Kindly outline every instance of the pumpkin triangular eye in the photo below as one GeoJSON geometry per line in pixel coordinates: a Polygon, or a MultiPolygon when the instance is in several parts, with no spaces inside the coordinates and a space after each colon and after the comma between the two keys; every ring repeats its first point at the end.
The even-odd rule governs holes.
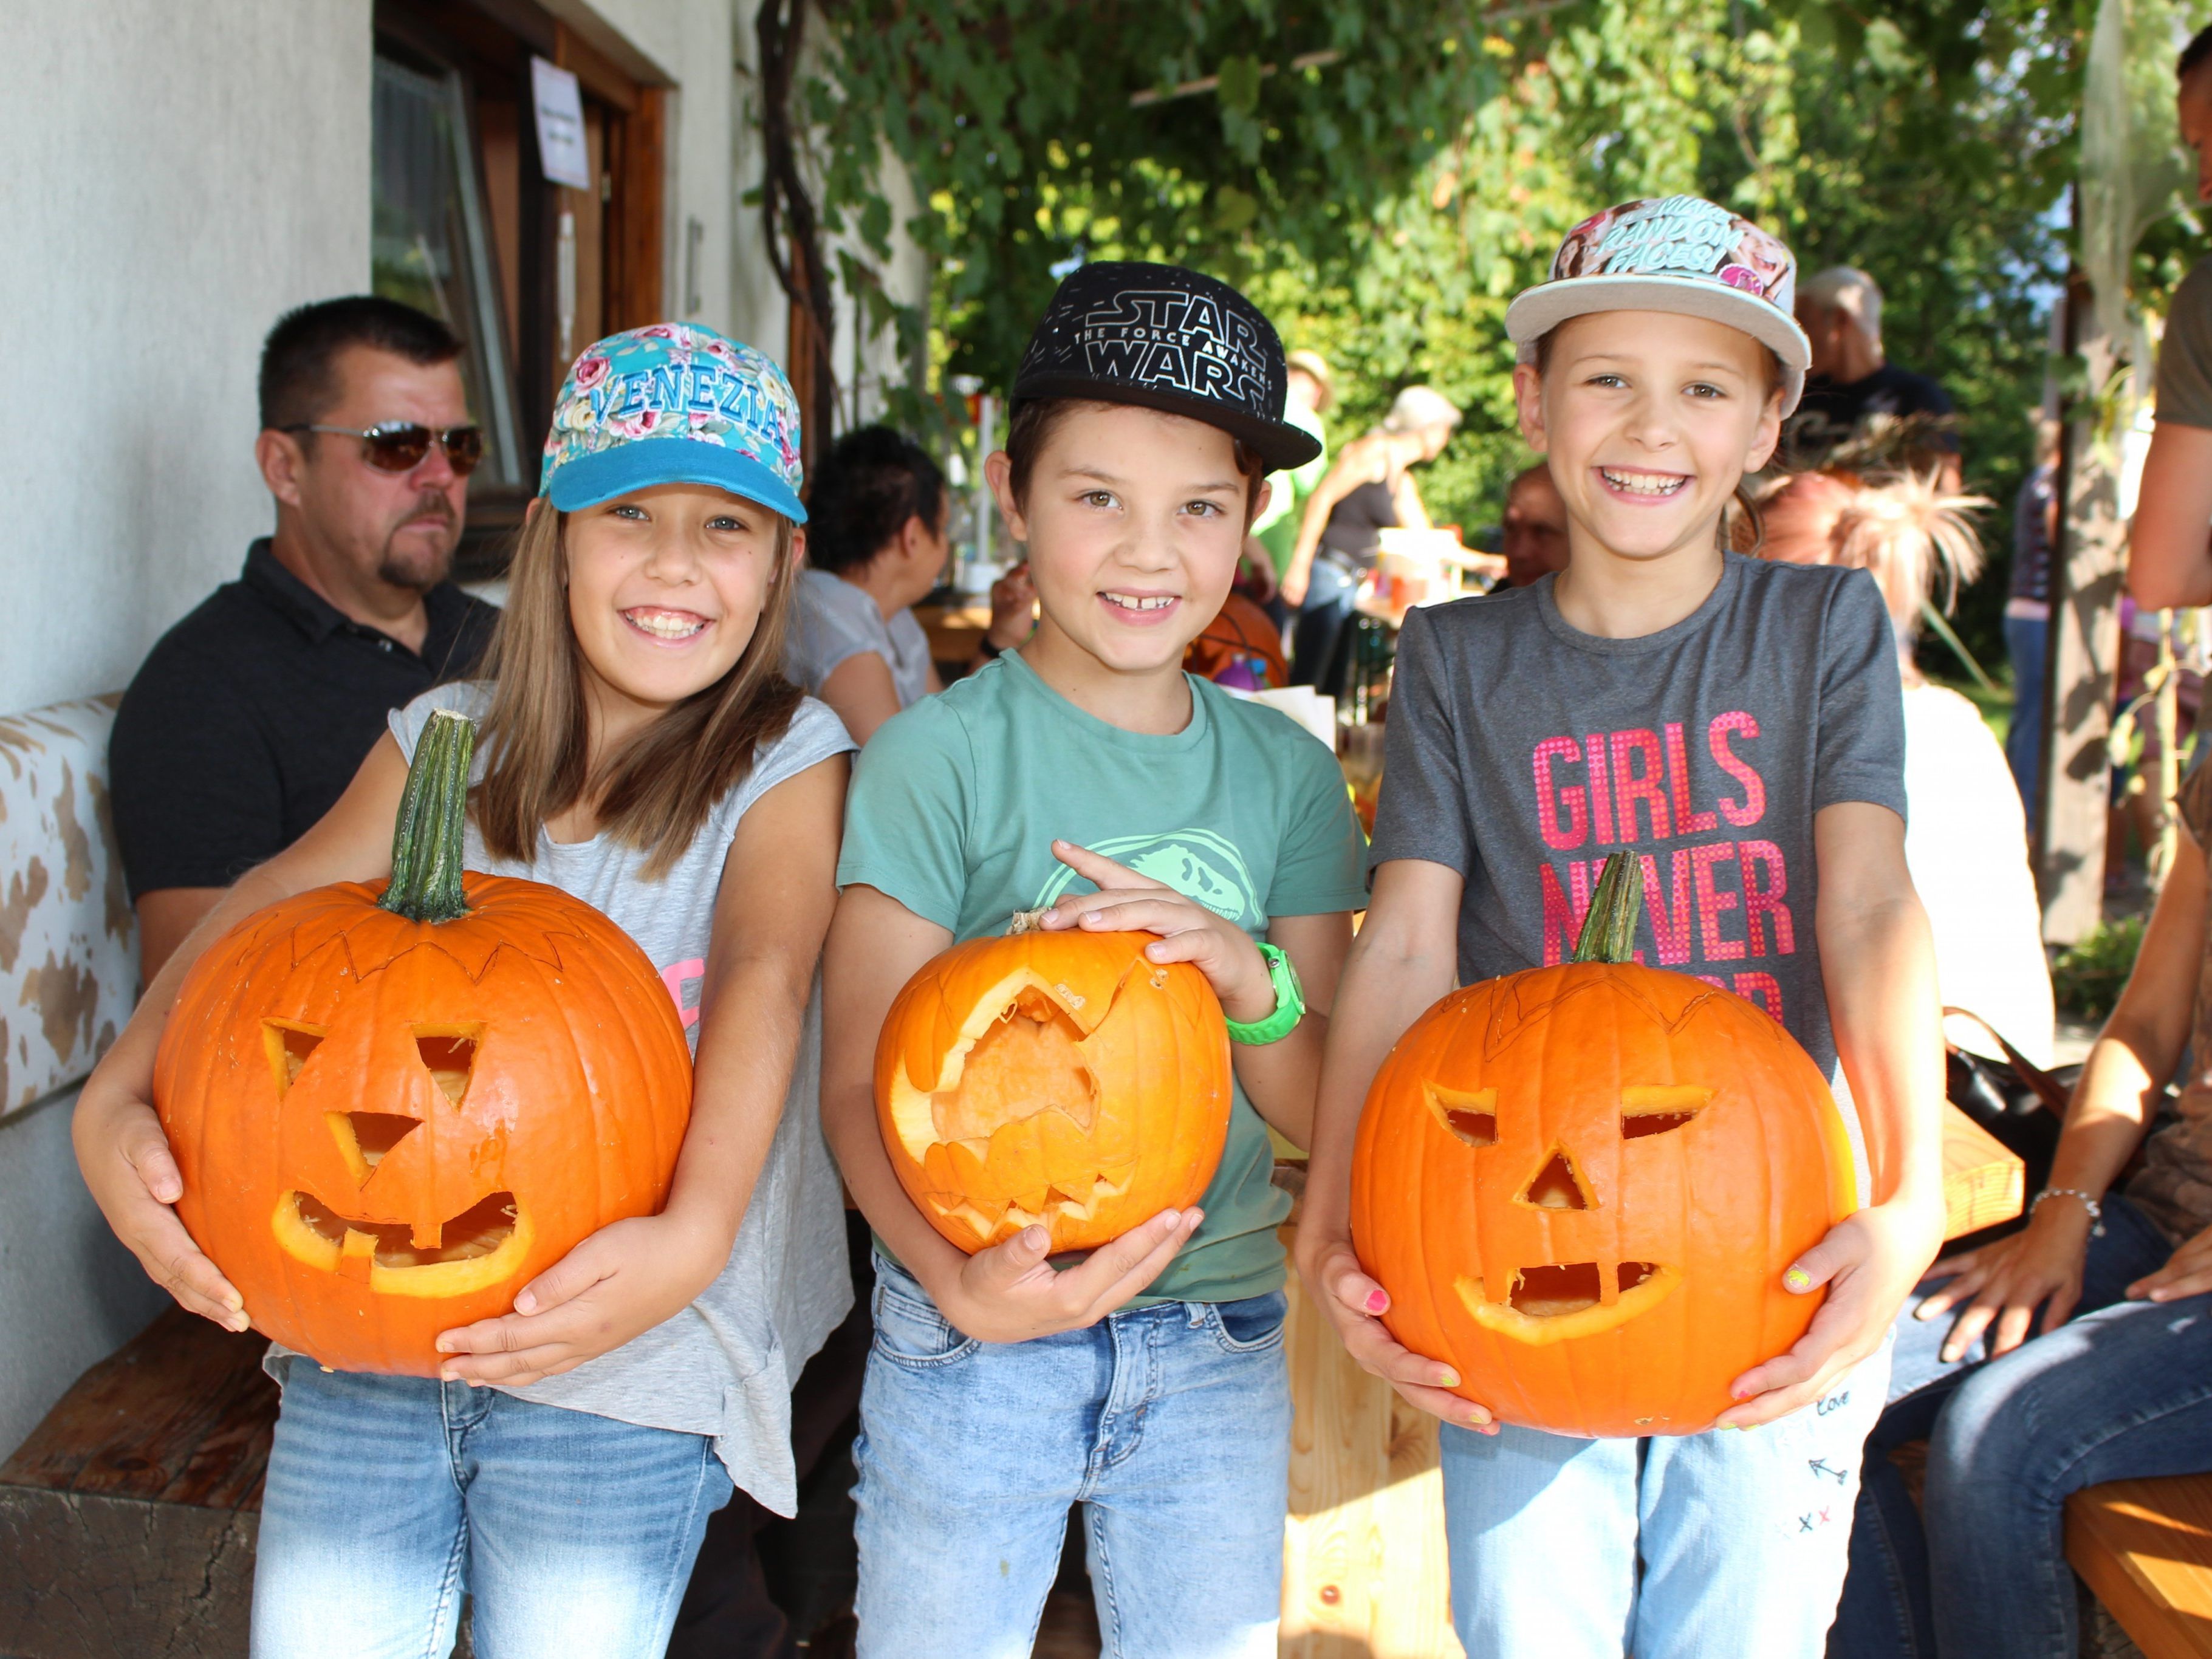
{"type": "Polygon", "coordinates": [[[477,1033],[473,1030],[431,1030],[417,1027],[415,1038],[420,1057],[435,1083],[450,1101],[458,1104],[465,1095],[477,1048],[477,1033]]]}
{"type": "Polygon", "coordinates": [[[280,1097],[289,1090],[325,1036],[325,1027],[270,1018],[263,1020],[264,1038],[268,1059],[280,1097]]]}
{"type": "Polygon", "coordinates": [[[357,1186],[365,1186],[380,1163],[399,1141],[420,1126],[420,1120],[399,1115],[369,1112],[326,1112],[326,1121],[357,1186]]]}

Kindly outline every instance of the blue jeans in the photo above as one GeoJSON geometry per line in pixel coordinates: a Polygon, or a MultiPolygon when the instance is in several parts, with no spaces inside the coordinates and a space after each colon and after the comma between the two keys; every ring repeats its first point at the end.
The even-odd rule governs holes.
{"type": "Polygon", "coordinates": [[[452,1650],[463,1592],[471,1597],[473,1646],[482,1659],[538,1659],[555,1654],[591,1655],[595,1659],[656,1659],[662,1654],[708,1515],[728,1500],[733,1487],[705,1437],[639,1425],[435,1380],[324,1371],[304,1357],[286,1360],[281,1411],[268,1466],[254,1578],[252,1644],[254,1659],[434,1659],[452,1650]]]}
{"type": "Polygon", "coordinates": [[[1716,1431],[1689,1437],[1583,1440],[1506,1425],[1492,1437],[1447,1425],[1441,1433],[1454,1625],[1469,1659],[1815,1659],[1833,1613],[1843,1577],[1863,1441],[1882,1405],[1889,1358],[1886,1347],[1853,1370],[1825,1398],[1780,1421],[1748,1431],[1716,1431]]]}
{"type": "Polygon", "coordinates": [[[2007,616],[2003,622],[2004,636],[2014,676],[2014,698],[2005,747],[2008,763],[2024,805],[2029,832],[2033,836],[2039,816],[2045,684],[2049,622],[2044,618],[2007,616]]]}
{"type": "Polygon", "coordinates": [[[857,1443],[858,1650],[862,1659],[1027,1659],[1057,1569],[1068,1508],[1080,1501],[1105,1659],[1273,1659],[1279,1607],[1291,1412],[1283,1346],[1281,1292],[1224,1304],[1177,1303],[1115,1312],[1091,1328],[1014,1344],[983,1344],[950,1327],[914,1278],[878,1256],[875,1326],[857,1443]]]}
{"type": "Polygon", "coordinates": [[[1310,565],[1308,592],[1293,622],[1291,641],[1291,684],[1315,687],[1323,696],[1341,696],[1348,677],[1359,574],[1352,567],[1333,557],[1317,555],[1310,565]]]}
{"type": "Polygon", "coordinates": [[[1992,1362],[1981,1344],[1958,1363],[1939,1358],[1950,1319],[1921,1322],[1899,1316],[1891,1402],[1870,1440],[1868,1473],[1853,1540],[1851,1572],[1829,1652],[1838,1659],[2074,1659],[2078,1651],[2076,1585],[2063,1553],[2063,1502],[2074,1490],[2113,1479],[2212,1471],[2212,1294],[2162,1304],[2122,1300],[2126,1285],[2163,1265],[2172,1249],[2135,1206],[2118,1196],[2105,1200],[2106,1236],[2089,1241],[2080,1312],[2060,1330],[2035,1338],[1992,1362]],[[1886,1449],[1922,1437],[1929,1438],[1924,1522],[1886,1449]]]}

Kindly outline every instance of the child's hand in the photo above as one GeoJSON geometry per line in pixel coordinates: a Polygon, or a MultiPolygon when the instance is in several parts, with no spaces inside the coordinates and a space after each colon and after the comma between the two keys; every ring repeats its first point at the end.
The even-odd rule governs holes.
{"type": "Polygon", "coordinates": [[[1155,963],[1189,962],[1206,976],[1229,1018],[1250,1024],[1263,1021],[1274,1012],[1277,998],[1266,962],[1250,937],[1240,927],[1165,884],[1066,841],[1053,842],[1054,856],[1100,890],[1089,895],[1064,895],[1040,917],[1038,925],[1046,930],[1138,931],[1160,934],[1160,942],[1146,947],[1146,956],[1155,963]]]}
{"type": "Polygon", "coordinates": [[[1407,1402],[1438,1418],[1482,1433],[1494,1435],[1498,1430],[1488,1410],[1449,1391],[1461,1380],[1451,1366],[1419,1355],[1395,1341],[1379,1318],[1390,1304],[1387,1291],[1363,1272],[1349,1240],[1336,1239],[1322,1245],[1310,1263],[1302,1259],[1299,1266],[1311,1300],[1326,1313],[1348,1352],[1363,1368],[1389,1382],[1407,1402]]]}
{"type": "Polygon", "coordinates": [[[104,1073],[97,1067],[80,1094],[71,1125],[75,1150],[88,1187],[117,1237],[136,1255],[147,1274],[187,1310],[240,1333],[250,1323],[240,1294],[194,1243],[172,1208],[184,1193],[182,1177],[153,1107],[132,1090],[104,1073]]]}
{"type": "Polygon", "coordinates": [[[1042,1225],[1031,1225],[1010,1239],[965,1258],[956,1278],[926,1286],[946,1321],[969,1337],[988,1342],[1016,1342],[1090,1327],[1146,1290],[1199,1228],[1204,1213],[1195,1206],[1181,1212],[1168,1210],[1090,1253],[1081,1263],[1060,1272],[1048,1264],[1049,1233],[1042,1225]]]}
{"type": "Polygon", "coordinates": [[[1016,566],[994,583],[990,591],[991,620],[985,637],[1001,652],[1015,650],[1028,641],[1035,627],[1036,592],[1026,562],[1016,566]]]}
{"type": "Polygon", "coordinates": [[[716,1250],[714,1231],[672,1212],[616,1222],[591,1235],[516,1295],[514,1313],[441,1333],[437,1344],[440,1353],[453,1356],[441,1365],[441,1377],[471,1383],[525,1384],[565,1372],[619,1346],[678,1314],[714,1280],[728,1256],[727,1240],[716,1250]]]}
{"type": "Polygon", "coordinates": [[[1838,1224],[1784,1273],[1784,1284],[1793,1292],[1803,1295],[1825,1284],[1830,1291],[1807,1332],[1786,1353],[1743,1373],[1730,1387],[1740,1404],[1722,1413],[1717,1427],[1750,1428],[1778,1419],[1820,1398],[1843,1373],[1880,1347],[1905,1299],[1932,1261],[1942,1242],[1943,1215],[1941,1203],[1899,1199],[1859,1211],[1838,1224]]]}

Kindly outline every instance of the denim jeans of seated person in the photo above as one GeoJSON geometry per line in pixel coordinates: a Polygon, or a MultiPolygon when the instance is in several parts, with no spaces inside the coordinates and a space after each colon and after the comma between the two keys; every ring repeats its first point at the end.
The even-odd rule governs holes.
{"type": "Polygon", "coordinates": [[[729,1499],[733,1486],[705,1437],[637,1425],[455,1382],[324,1370],[297,1355],[285,1360],[282,1407],[268,1468],[254,1572],[252,1659],[436,1659],[453,1649],[463,1593],[471,1596],[474,1650],[483,1659],[542,1659],[561,1654],[599,1659],[657,1659],[663,1651],[708,1516],[729,1499]]]}
{"type": "Polygon", "coordinates": [[[1820,1659],[1842,1586],[1863,1444],[1883,1405],[1891,1352],[1887,1342],[1810,1406],[1758,1429],[1648,1438],[1579,1439],[1505,1425],[1492,1437],[1446,1425],[1441,1433],[1454,1625],[1470,1659],[1820,1659]]]}
{"type": "Polygon", "coordinates": [[[1273,1659],[1279,1620],[1291,1411],[1283,1348],[1283,1293],[1219,1304],[1175,1303],[1117,1311],[1091,1328],[1018,1344],[981,1344],[950,1327],[915,1279],[878,1255],[874,1343],[864,1389],[858,1464],[859,1652],[862,1659],[1027,1659],[1056,1571],[1069,1505],[1080,1501],[1105,1659],[1273,1659]]]}
{"type": "Polygon", "coordinates": [[[1942,1281],[1932,1275],[1908,1299],[1898,1322],[1892,1400],[1869,1440],[1868,1474],[1852,1540],[1852,1565],[1829,1656],[1834,1659],[2072,1659],[2079,1651],[2077,1584],[2064,1553],[2064,1503],[2072,1492],[2111,1480],[2212,1472],[2212,1292],[2160,1304],[2125,1300],[2127,1285],[2163,1267],[2174,1248],[2134,1204],[2117,1194],[2104,1200],[2104,1233],[2088,1241],[2080,1302],[2069,1322],[1990,1361],[1984,1340],[1950,1363],[1940,1354],[1953,1318],[1916,1321],[1911,1311],[1942,1281]],[[1889,1447],[1927,1439],[1923,1511],[1887,1455],[1889,1447]]]}

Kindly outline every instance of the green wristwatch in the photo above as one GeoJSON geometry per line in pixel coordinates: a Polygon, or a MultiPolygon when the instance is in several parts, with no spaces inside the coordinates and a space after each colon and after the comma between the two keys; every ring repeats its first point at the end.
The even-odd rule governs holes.
{"type": "Polygon", "coordinates": [[[1276,994],[1274,1012],[1261,1021],[1247,1023],[1226,1019],[1227,1032],[1234,1042],[1255,1046],[1269,1044],[1288,1035],[1302,1018],[1306,1007],[1295,968],[1281,948],[1262,943],[1257,946],[1269,969],[1270,980],[1276,994]]]}

